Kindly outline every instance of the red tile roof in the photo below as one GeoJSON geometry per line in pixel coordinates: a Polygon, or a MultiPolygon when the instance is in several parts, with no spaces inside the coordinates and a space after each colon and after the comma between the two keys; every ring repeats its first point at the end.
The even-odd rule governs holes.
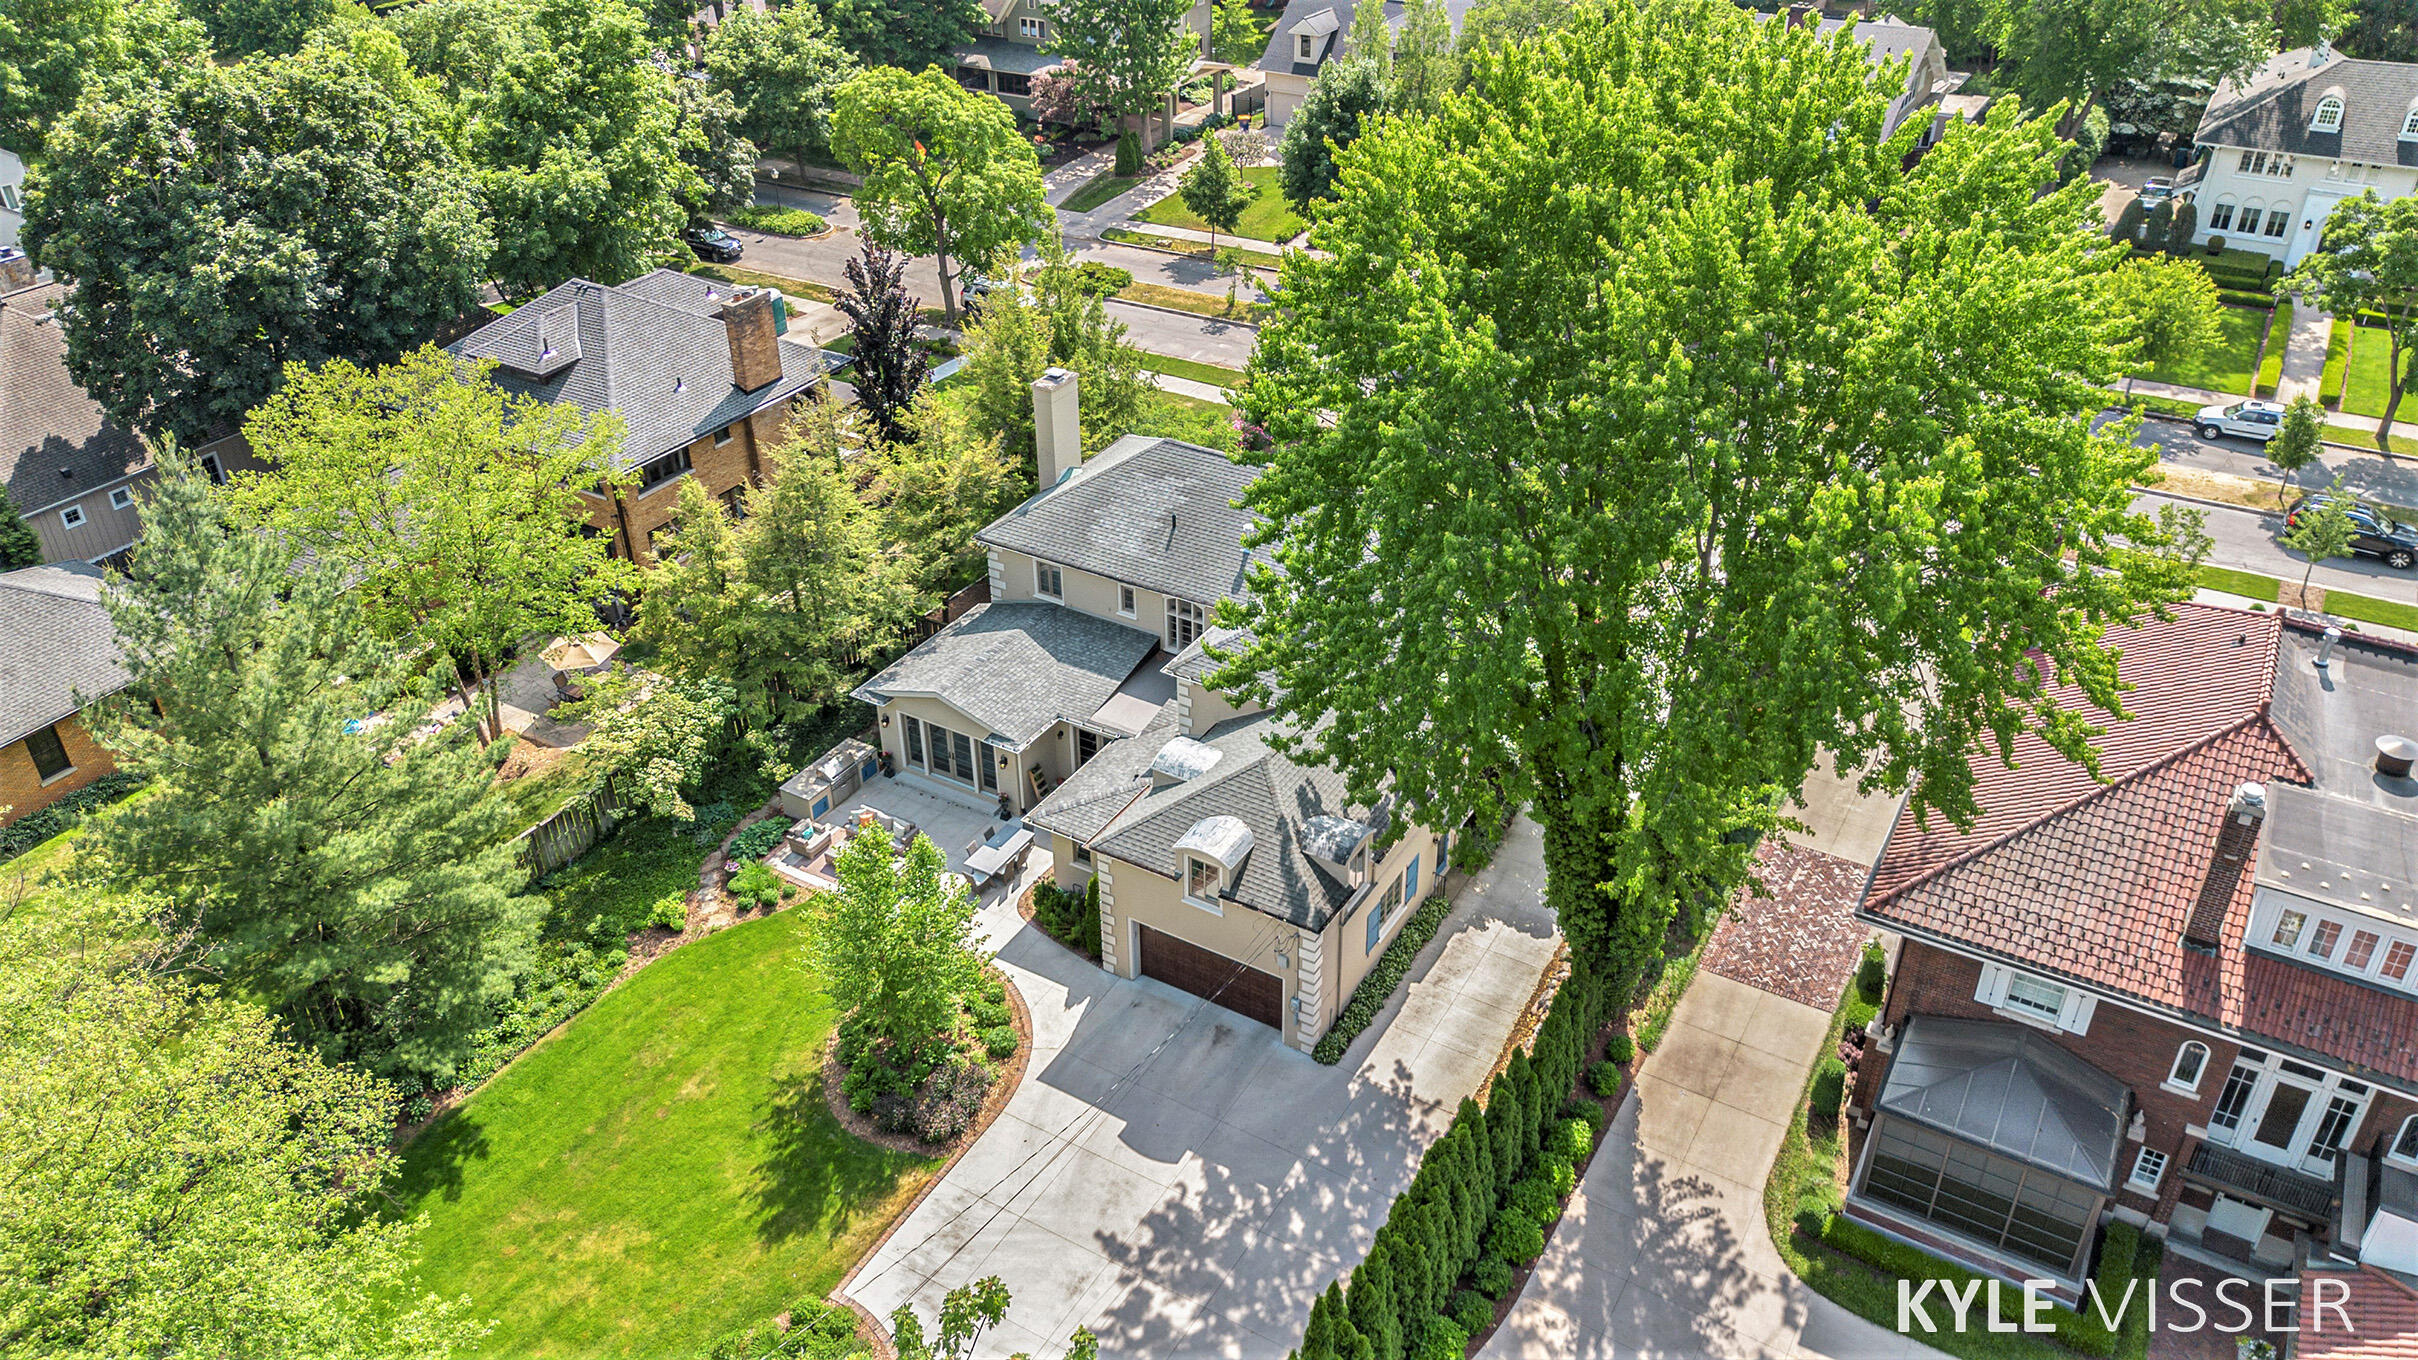
{"type": "Polygon", "coordinates": [[[2364,1267],[2357,1271],[2308,1271],[2303,1273],[2294,1350],[2299,1360],[2418,1360],[2418,1293],[2378,1271],[2364,1267]],[[2317,1308],[2319,1281],[2341,1284],[2349,1293],[2339,1304],[2331,1302],[2336,1296],[2334,1289],[2327,1289],[2328,1307],[2317,1308]]]}
{"type": "MultiPolygon", "coordinates": [[[[2310,782],[2310,772],[2268,715],[2281,628],[2273,616],[2188,604],[2171,623],[2150,622],[2118,635],[2131,718],[2100,738],[2102,783],[2029,734],[2018,742],[2012,770],[1990,754],[1975,758],[1982,817],[1968,832],[1937,823],[1926,830],[1901,810],[1859,914],[1888,926],[1964,945],[2206,1024],[2335,1060],[2355,1070],[2418,1087],[2418,1001],[2240,949],[2254,888],[2255,854],[2239,877],[2222,934],[2229,945],[2212,957],[2185,948],[2182,935],[2211,861],[2229,798],[2243,782],[2310,782]]],[[[2079,710],[2078,692],[2059,696],[2079,710]]]]}

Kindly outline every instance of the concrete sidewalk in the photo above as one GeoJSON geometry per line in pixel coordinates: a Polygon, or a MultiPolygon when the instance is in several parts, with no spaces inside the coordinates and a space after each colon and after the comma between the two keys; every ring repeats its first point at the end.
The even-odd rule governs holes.
{"type": "Polygon", "coordinates": [[[2281,365],[2276,400],[2288,402],[2304,393],[2313,397],[2319,395],[2333,323],[2332,315],[2295,296],[2295,310],[2281,365]]]}
{"type": "Polygon", "coordinates": [[[1842,1360],[1885,1360],[1936,1355],[1927,1346],[1875,1325],[1807,1289],[1789,1271],[1769,1238],[1761,1193],[1829,1021],[1826,1012],[1705,972],[1682,999],[1663,1045],[1650,1057],[1522,1294],[1481,1355],[1482,1360],[1611,1360],[1615,1357],[1838,1357],[1842,1360]]]}

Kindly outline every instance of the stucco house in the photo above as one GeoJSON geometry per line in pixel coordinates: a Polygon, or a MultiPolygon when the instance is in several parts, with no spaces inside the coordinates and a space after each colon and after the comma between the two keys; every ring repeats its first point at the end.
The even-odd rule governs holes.
{"type": "MultiPolygon", "coordinates": [[[[0,477],[21,517],[34,529],[47,561],[106,563],[117,559],[140,537],[143,490],[157,470],[151,450],[136,433],[113,422],[70,376],[56,310],[69,302],[73,290],[56,282],[0,293],[0,477]]],[[[240,435],[227,435],[194,449],[203,469],[216,480],[260,465],[240,435]]]]}
{"type": "Polygon", "coordinates": [[[18,153],[0,147],[0,250],[19,246],[24,220],[24,187],[26,176],[24,163],[18,153]]]}
{"type": "Polygon", "coordinates": [[[2178,178],[2178,188],[2196,207],[2195,241],[2222,238],[2226,246],[2263,253],[2289,268],[2317,246],[2332,208],[2345,199],[2372,192],[2387,200],[2406,196],[2418,187],[2418,64],[2344,58],[2322,44],[2280,53],[2247,78],[2226,82],[2210,101],[2195,135],[2199,159],[2178,178]]]}
{"type": "Polygon", "coordinates": [[[1058,885],[1076,889],[1098,875],[1104,967],[1124,977],[1151,976],[1278,1029],[1293,1048],[1311,1048],[1436,877],[1449,847],[1440,836],[1406,823],[1391,803],[1353,804],[1337,772],[1298,763],[1279,750],[1280,719],[1207,686],[1212,607],[1241,592],[1257,553],[1241,546],[1252,517],[1236,505],[1255,470],[1207,447],[1132,435],[1083,460],[1076,376],[1054,369],[1035,385],[1040,491],[977,535],[989,551],[991,602],[960,617],[854,692],[877,709],[880,741],[900,779],[938,793],[1015,810],[1051,851],[1058,885]]]}
{"type": "Polygon", "coordinates": [[[0,574],[0,826],[25,817],[94,782],[115,769],[113,755],[90,736],[78,717],[84,705],[122,690],[126,683],[113,626],[101,598],[102,572],[81,562],[30,567],[0,574]]]}
{"type": "Polygon", "coordinates": [[[2116,630],[2130,720],[2109,725],[2098,778],[2025,735],[2009,768],[1990,751],[1973,760],[1982,817],[1967,831],[1900,810],[1857,915],[1903,938],[1899,965],[1852,1091],[1850,1218],[1959,1262],[2009,1279],[2047,1275],[2070,1298],[2080,1289],[2103,1221],[2135,1222],[2184,1252],[2254,1277],[2298,1275],[2305,1289],[2368,1272],[2418,1277],[2418,780],[2411,779],[2418,652],[2249,612],[2187,603],[2173,619],[2116,630]]]}
{"type": "Polygon", "coordinates": [[[674,523],[678,479],[695,477],[726,504],[763,475],[792,405],[821,387],[843,359],[787,336],[786,300],[765,290],[737,287],[700,276],[658,270],[616,286],[574,278],[446,347],[459,359],[494,360],[493,381],[507,392],[576,406],[587,413],[617,411],[628,429],[617,463],[638,478],[610,494],[586,491],[592,528],[609,536],[613,555],[651,561],[656,538],[674,523]]]}

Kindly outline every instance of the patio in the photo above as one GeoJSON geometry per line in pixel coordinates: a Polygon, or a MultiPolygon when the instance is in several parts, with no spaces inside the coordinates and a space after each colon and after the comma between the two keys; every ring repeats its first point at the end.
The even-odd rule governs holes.
{"type": "MultiPolygon", "coordinates": [[[[972,794],[956,796],[911,774],[877,776],[810,821],[846,832],[855,828],[859,809],[870,809],[894,829],[910,825],[915,833],[928,836],[947,856],[949,871],[980,883],[986,876],[968,864],[969,855],[984,848],[986,836],[995,841],[1011,823],[1000,822],[993,799],[976,803],[972,794]]],[[[1044,842],[1037,839],[1019,869],[983,886],[975,895],[978,905],[1000,900],[1013,904],[1030,883],[1049,873],[1053,860],[1044,842]]],[[[818,890],[833,886],[828,874],[828,853],[808,862],[786,844],[766,861],[782,876],[818,890]]]]}

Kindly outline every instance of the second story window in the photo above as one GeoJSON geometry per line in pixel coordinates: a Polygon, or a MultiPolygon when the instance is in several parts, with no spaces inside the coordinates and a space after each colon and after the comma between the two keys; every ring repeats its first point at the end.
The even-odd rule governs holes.
{"type": "Polygon", "coordinates": [[[1205,610],[1192,602],[1169,597],[1167,601],[1166,645],[1172,650],[1180,650],[1188,646],[1199,637],[1205,625],[1205,610]]]}
{"type": "Polygon", "coordinates": [[[639,490],[643,494],[690,470],[692,465],[688,449],[683,447],[648,462],[641,468],[639,490]]]}
{"type": "Polygon", "coordinates": [[[132,509],[134,502],[134,495],[131,489],[126,487],[113,488],[109,496],[110,505],[115,509],[122,510],[132,509]]]}
{"type": "Polygon", "coordinates": [[[1306,33],[1297,34],[1297,61],[1308,62],[1314,59],[1315,45],[1315,39],[1313,35],[1306,33]]]}
{"type": "Polygon", "coordinates": [[[1118,607],[1120,615],[1131,619],[1137,615],[1137,602],[1136,593],[1131,586],[1122,585],[1118,587],[1118,607]]]}
{"type": "Polygon", "coordinates": [[[2206,1044],[2195,1040],[2184,1043],[2178,1051],[2165,1086],[2186,1093],[2196,1093],[2210,1055],[2210,1050],[2206,1044]]]}
{"type": "Polygon", "coordinates": [[[1220,879],[1220,867],[1214,862],[1197,856],[1187,860],[1187,873],[1185,891],[1187,899],[1202,903],[1210,902],[1217,896],[1220,879]]]}
{"type": "Polygon", "coordinates": [[[2241,174],[2282,179],[2292,178],[2294,169],[2294,157],[2283,153],[2258,150],[2246,150],[2241,153],[2237,168],[2241,174]]]}
{"type": "Polygon", "coordinates": [[[2418,107],[2413,107],[2406,116],[2399,135],[2401,140],[2418,140],[2418,107]]]}
{"type": "Polygon", "coordinates": [[[1045,37],[1045,22],[1038,18],[1027,17],[1019,19],[1019,34],[1024,37],[1038,39],[1045,37]]]}
{"type": "Polygon", "coordinates": [[[1034,565],[1035,581],[1034,589],[1037,595],[1054,600],[1064,600],[1062,568],[1045,562],[1036,561],[1034,565]]]}

